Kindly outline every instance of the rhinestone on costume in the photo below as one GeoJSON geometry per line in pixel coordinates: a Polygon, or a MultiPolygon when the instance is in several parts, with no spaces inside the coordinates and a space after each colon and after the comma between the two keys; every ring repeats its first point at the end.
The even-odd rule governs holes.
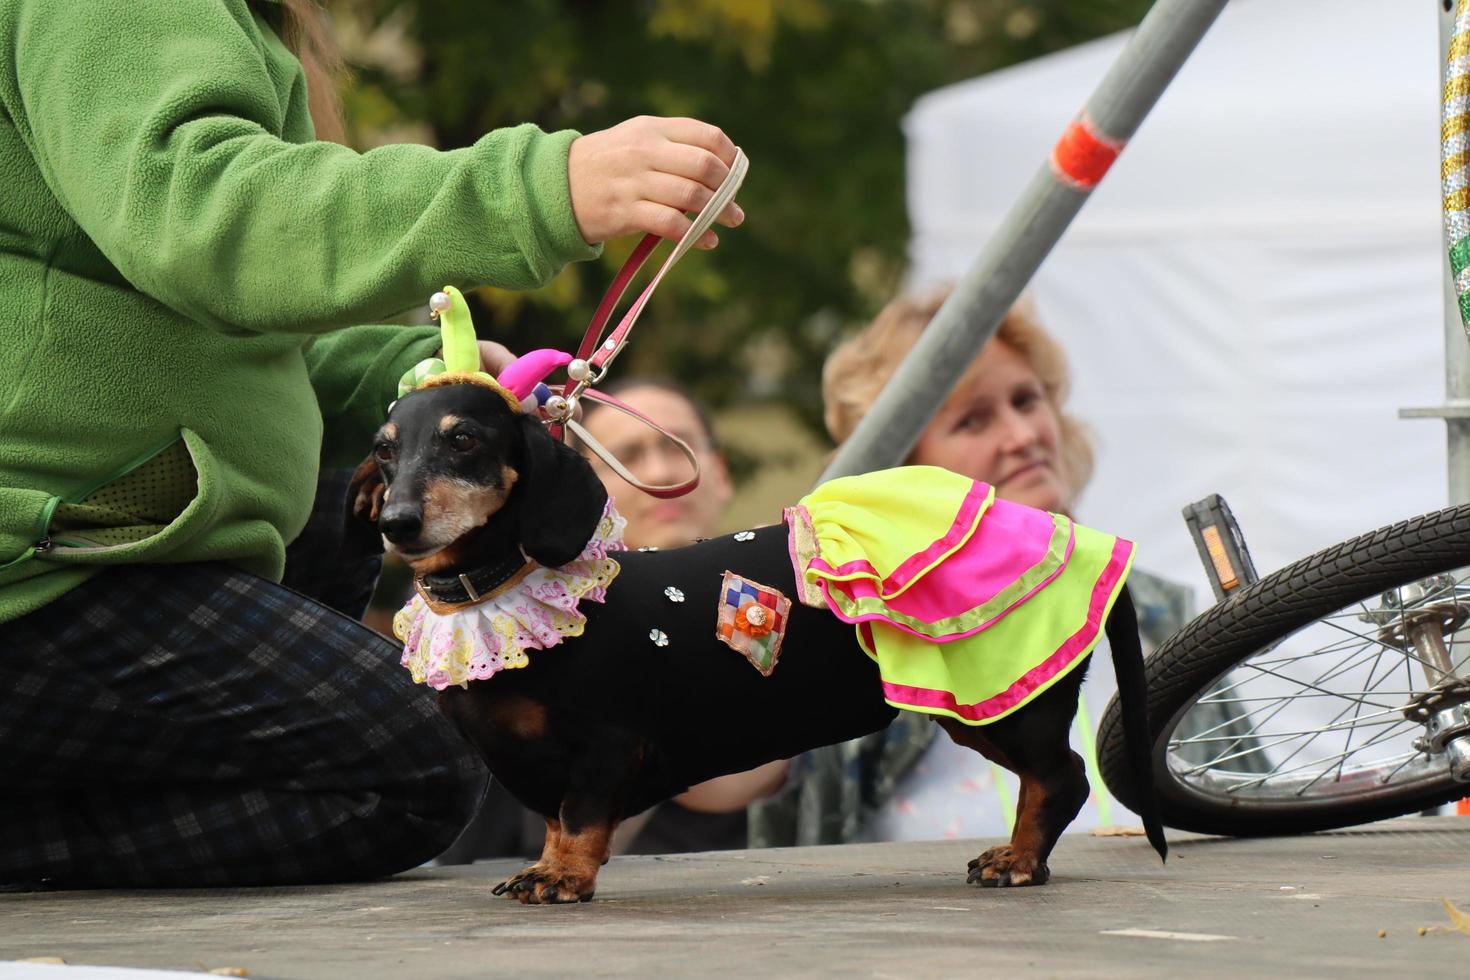
{"type": "Polygon", "coordinates": [[[684,593],[679,588],[672,586],[668,586],[664,591],[665,596],[671,601],[677,603],[682,603],[685,599],[684,593]]]}
{"type": "Polygon", "coordinates": [[[649,639],[653,642],[655,646],[662,647],[666,647],[669,643],[669,637],[661,630],[655,628],[650,631],[649,635],[649,639]]]}
{"type": "Polygon", "coordinates": [[[642,546],[637,549],[638,552],[656,552],[660,549],[656,546],[642,546]]]}
{"type": "Polygon", "coordinates": [[[733,536],[735,541],[743,542],[753,540],[755,536],[755,532],[748,530],[736,532],[733,536]]]}

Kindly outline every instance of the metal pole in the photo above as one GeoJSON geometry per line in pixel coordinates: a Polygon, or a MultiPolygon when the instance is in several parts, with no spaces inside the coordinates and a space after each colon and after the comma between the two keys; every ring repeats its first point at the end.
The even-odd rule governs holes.
{"type": "Polygon", "coordinates": [[[840,448],[818,482],[900,464],[964,371],[974,360],[1126,142],[1130,138],[1224,6],[1227,0],[1157,0],[1088,102],[1081,116],[1065,132],[1048,161],[1028,186],[978,259],[962,278],[849,439],[840,448]]]}
{"type": "MultiPolygon", "coordinates": [[[[1445,401],[1443,405],[1424,408],[1400,408],[1400,418],[1443,418],[1447,428],[1447,482],[1448,504],[1453,506],[1470,502],[1470,346],[1460,314],[1447,252],[1442,247],[1441,257],[1444,304],[1443,327],[1445,346],[1445,401]]],[[[1455,4],[1446,0],[1433,0],[1439,16],[1439,72],[1436,77],[1442,82],[1455,20],[1455,4]]],[[[1437,85],[1435,95],[1437,105],[1442,93],[1437,85]]],[[[1426,174],[1425,181],[1432,180],[1432,175],[1426,174]]]]}

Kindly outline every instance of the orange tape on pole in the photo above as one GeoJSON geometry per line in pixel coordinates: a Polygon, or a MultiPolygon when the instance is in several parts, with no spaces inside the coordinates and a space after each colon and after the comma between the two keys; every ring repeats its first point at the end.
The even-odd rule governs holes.
{"type": "Polygon", "coordinates": [[[1053,150],[1051,164],[1053,172],[1061,182],[1079,190],[1089,191],[1097,185],[1121,152],[1125,144],[1100,134],[1085,113],[1067,127],[1053,150]]]}

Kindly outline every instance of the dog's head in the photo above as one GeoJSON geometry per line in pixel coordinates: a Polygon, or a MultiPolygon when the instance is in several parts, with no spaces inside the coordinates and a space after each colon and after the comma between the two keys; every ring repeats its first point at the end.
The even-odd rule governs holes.
{"type": "Polygon", "coordinates": [[[400,398],[376,435],[372,454],[357,468],[348,501],[353,516],[374,525],[388,551],[398,554],[420,573],[452,571],[473,561],[485,549],[518,544],[527,555],[548,568],[562,565],[579,555],[594,533],[608,495],[585,458],[553,439],[537,419],[511,411],[503,397],[490,388],[470,382],[427,385],[400,398]]]}

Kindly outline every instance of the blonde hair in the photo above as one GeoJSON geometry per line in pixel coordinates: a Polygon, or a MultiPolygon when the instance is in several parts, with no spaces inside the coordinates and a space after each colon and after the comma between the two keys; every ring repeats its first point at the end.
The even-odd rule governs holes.
{"type": "MultiPolygon", "coordinates": [[[[835,348],[825,361],[822,377],[825,425],[834,441],[840,444],[847,439],[874,403],[882,389],[953,289],[947,286],[925,297],[901,297],[889,303],[867,327],[835,348]]],[[[1028,302],[1019,302],[1004,316],[991,342],[1001,342],[1022,356],[1037,374],[1049,404],[1058,419],[1061,463],[1068,486],[1068,503],[1079,494],[1092,475],[1094,455],[1089,433],[1081,421],[1062,410],[1070,387],[1070,374],[1065,354],[1057,341],[1042,328],[1028,302]]],[[[978,357],[958,383],[957,389],[972,380],[978,368],[978,357]]]]}
{"type": "Polygon", "coordinates": [[[342,103],[338,87],[345,74],[345,64],[328,28],[323,11],[316,0],[281,0],[281,41],[300,61],[305,76],[309,111],[317,139],[340,143],[346,143],[346,129],[342,103]]]}

